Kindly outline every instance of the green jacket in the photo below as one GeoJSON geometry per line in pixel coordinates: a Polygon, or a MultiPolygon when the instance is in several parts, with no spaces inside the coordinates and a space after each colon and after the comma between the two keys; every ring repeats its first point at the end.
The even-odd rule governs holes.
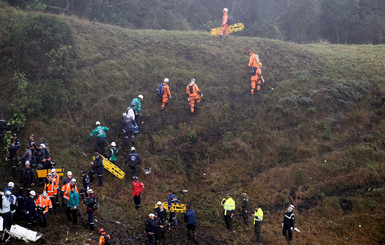
{"type": "Polygon", "coordinates": [[[140,102],[139,98],[134,98],[131,102],[131,104],[135,103],[136,107],[132,109],[135,111],[139,111],[138,112],[140,116],[142,115],[141,108],[141,100],[140,102]]]}
{"type": "Polygon", "coordinates": [[[69,207],[75,207],[73,206],[79,207],[79,196],[77,192],[75,191],[71,191],[69,195],[68,206],[69,207]]]}
{"type": "Polygon", "coordinates": [[[109,128],[102,126],[97,126],[90,134],[88,137],[89,138],[93,136],[95,133],[97,137],[106,137],[105,131],[108,131],[109,129],[109,128]]]}

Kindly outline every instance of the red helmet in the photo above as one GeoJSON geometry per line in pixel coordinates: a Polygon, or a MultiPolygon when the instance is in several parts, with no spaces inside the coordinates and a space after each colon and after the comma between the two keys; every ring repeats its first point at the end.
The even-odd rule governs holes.
{"type": "Polygon", "coordinates": [[[99,231],[100,234],[104,233],[105,231],[102,227],[99,231]]]}
{"type": "Polygon", "coordinates": [[[253,51],[250,50],[248,50],[248,54],[249,54],[253,51]]]}

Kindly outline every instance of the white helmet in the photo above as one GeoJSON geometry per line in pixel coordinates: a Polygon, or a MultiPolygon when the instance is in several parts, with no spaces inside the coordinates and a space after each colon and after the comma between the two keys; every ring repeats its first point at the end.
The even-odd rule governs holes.
{"type": "Polygon", "coordinates": [[[46,191],[43,191],[42,195],[43,193],[43,197],[47,197],[48,195],[46,191]]]}
{"type": "Polygon", "coordinates": [[[141,100],[143,100],[144,96],[143,98],[143,95],[139,94],[141,95],[138,95],[138,98],[141,100]]]}
{"type": "Polygon", "coordinates": [[[100,121],[96,121],[96,125],[100,125],[100,121]]]}
{"type": "Polygon", "coordinates": [[[166,77],[164,80],[165,83],[168,83],[169,81],[168,77],[167,79],[166,77]]]}
{"type": "Polygon", "coordinates": [[[93,193],[93,190],[92,189],[88,189],[87,192],[88,193],[93,193]]]}
{"type": "Polygon", "coordinates": [[[291,204],[288,206],[292,209],[296,208],[295,207],[295,206],[291,204]]]}
{"type": "Polygon", "coordinates": [[[40,146],[43,146],[41,147],[46,148],[45,144],[40,144],[40,146]]]}
{"type": "Polygon", "coordinates": [[[154,217],[156,216],[152,213],[150,213],[149,216],[149,218],[154,217]]]}
{"type": "Polygon", "coordinates": [[[195,84],[195,78],[193,78],[192,77],[191,82],[195,84]]]}
{"type": "Polygon", "coordinates": [[[6,196],[10,196],[11,194],[11,192],[9,190],[5,192],[5,194],[6,196]]]}
{"type": "Polygon", "coordinates": [[[13,182],[9,182],[8,185],[8,187],[12,189],[13,187],[14,189],[15,184],[13,182]]]}
{"type": "Polygon", "coordinates": [[[56,173],[56,169],[55,168],[51,169],[52,176],[53,175],[57,174],[56,173]]]}
{"type": "Polygon", "coordinates": [[[76,183],[76,179],[74,178],[72,178],[71,181],[71,183],[76,183]]]}
{"type": "Polygon", "coordinates": [[[72,176],[72,172],[70,171],[68,171],[67,174],[67,176],[72,176]]]}
{"type": "Polygon", "coordinates": [[[158,201],[157,204],[158,206],[162,206],[162,202],[160,201],[158,201]]]}
{"type": "Polygon", "coordinates": [[[115,147],[117,145],[115,144],[117,143],[113,142],[112,141],[111,146],[115,147]]]}
{"type": "Polygon", "coordinates": [[[135,147],[131,147],[131,152],[136,150],[135,147]]]}
{"type": "Polygon", "coordinates": [[[226,8],[222,9],[226,12],[228,12],[228,9],[226,8]]]}
{"type": "Polygon", "coordinates": [[[30,161],[27,160],[25,163],[25,165],[30,165],[30,161]]]}
{"type": "Polygon", "coordinates": [[[36,195],[35,191],[31,190],[29,193],[30,196],[35,196],[36,195]]]}

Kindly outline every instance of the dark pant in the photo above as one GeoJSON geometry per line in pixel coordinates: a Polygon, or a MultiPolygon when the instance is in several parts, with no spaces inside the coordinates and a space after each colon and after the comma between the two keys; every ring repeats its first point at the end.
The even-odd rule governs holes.
{"type": "Polygon", "coordinates": [[[94,212],[93,210],[89,210],[88,212],[87,210],[88,216],[88,220],[90,227],[90,229],[95,229],[94,224],[94,212]]]}
{"type": "Polygon", "coordinates": [[[95,170],[97,169],[92,169],[89,173],[90,181],[93,181],[93,175],[96,174],[97,174],[98,178],[98,184],[100,187],[103,186],[103,176],[101,172],[100,174],[100,171],[95,170]]]}
{"type": "Polygon", "coordinates": [[[130,166],[132,175],[132,177],[137,176],[137,165],[133,166],[135,167],[130,166]]]}
{"type": "Polygon", "coordinates": [[[70,208],[68,206],[68,200],[64,198],[63,199],[63,208],[66,214],[67,218],[67,219],[71,221],[72,220],[70,212],[70,208]]]}
{"type": "Polygon", "coordinates": [[[57,206],[56,200],[57,196],[53,196],[55,197],[49,197],[52,203],[54,213],[56,214],[57,206]]]}
{"type": "Polygon", "coordinates": [[[70,211],[72,218],[72,222],[74,225],[78,225],[77,224],[78,210],[76,209],[70,209],[70,211]]]}
{"type": "Polygon", "coordinates": [[[3,220],[4,218],[3,223],[4,227],[10,227],[13,223],[13,214],[11,211],[3,214],[3,220]]]}
{"type": "Polygon", "coordinates": [[[139,113],[135,113],[135,120],[138,126],[140,127],[141,125],[141,121],[139,113]]]}
{"type": "Polygon", "coordinates": [[[293,234],[291,228],[290,230],[290,226],[284,225],[283,229],[282,230],[283,237],[284,235],[285,237],[287,240],[287,241],[291,241],[292,239],[293,234]],[[287,233],[288,231],[288,235],[287,233]]]}
{"type": "Polygon", "coordinates": [[[29,213],[27,215],[27,224],[29,228],[32,227],[32,223],[37,221],[38,220],[38,216],[36,210],[31,210],[33,211],[29,211],[29,213]]]}
{"type": "Polygon", "coordinates": [[[175,212],[170,212],[170,224],[171,222],[174,226],[178,226],[178,222],[177,217],[175,212]]]}
{"type": "Polygon", "coordinates": [[[255,221],[255,225],[254,225],[257,241],[259,244],[261,241],[261,221],[255,221]]]}
{"type": "Polygon", "coordinates": [[[155,240],[155,238],[154,234],[151,234],[147,233],[148,241],[148,245],[153,245],[155,240]]]}
{"type": "Polygon", "coordinates": [[[194,225],[186,225],[187,232],[187,236],[189,240],[193,240],[196,244],[197,241],[195,233],[196,229],[196,226],[194,225]]]}
{"type": "Polygon", "coordinates": [[[134,198],[135,207],[136,209],[140,208],[141,204],[140,206],[141,203],[141,200],[140,195],[135,195],[134,198]]]}
{"type": "Polygon", "coordinates": [[[233,226],[232,223],[233,219],[232,219],[231,215],[225,215],[224,217],[226,226],[229,231],[232,231],[233,230],[233,226]]]}
{"type": "Polygon", "coordinates": [[[105,137],[98,137],[97,140],[97,152],[98,152],[104,156],[105,156],[106,149],[107,145],[107,138],[105,137]]]}
{"type": "Polygon", "coordinates": [[[43,227],[47,227],[48,221],[48,213],[45,213],[45,214],[42,212],[41,211],[38,215],[39,219],[39,224],[43,227]]]}
{"type": "Polygon", "coordinates": [[[128,143],[129,142],[129,138],[131,138],[132,144],[133,146],[135,143],[135,137],[134,130],[133,128],[131,129],[127,129],[125,133],[125,143],[128,143]]]}
{"type": "Polygon", "coordinates": [[[245,225],[249,226],[249,214],[250,213],[246,212],[246,210],[242,210],[242,215],[245,225]]]}

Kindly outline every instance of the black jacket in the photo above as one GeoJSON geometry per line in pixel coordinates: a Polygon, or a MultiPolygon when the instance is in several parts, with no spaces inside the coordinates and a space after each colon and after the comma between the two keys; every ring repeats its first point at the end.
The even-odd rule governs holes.
{"type": "Polygon", "coordinates": [[[34,169],[30,167],[28,168],[25,167],[22,172],[20,180],[21,185],[25,187],[30,185],[35,182],[36,177],[36,173],[34,169]]]}
{"type": "Polygon", "coordinates": [[[141,164],[141,158],[139,154],[134,151],[135,152],[130,153],[127,157],[125,161],[125,164],[129,162],[129,166],[131,167],[135,167],[141,164]]]}
{"type": "Polygon", "coordinates": [[[285,213],[283,222],[284,226],[291,227],[295,228],[294,227],[295,222],[294,218],[294,214],[292,210],[291,212],[286,211],[285,213]]]}
{"type": "Polygon", "coordinates": [[[88,175],[86,173],[83,177],[83,186],[85,190],[89,189],[90,187],[90,179],[88,175]]]}
{"type": "Polygon", "coordinates": [[[35,212],[35,203],[34,198],[31,198],[30,196],[26,198],[25,201],[24,206],[26,211],[33,212],[35,212]]]}
{"type": "Polygon", "coordinates": [[[93,170],[98,174],[102,174],[104,169],[103,163],[103,159],[100,155],[99,158],[95,158],[94,163],[92,167],[93,170]]]}
{"type": "Polygon", "coordinates": [[[145,231],[147,232],[145,233],[155,234],[156,231],[159,226],[158,221],[157,223],[155,219],[153,220],[152,220],[149,218],[148,218],[145,223],[146,227],[145,231]]]}
{"type": "Polygon", "coordinates": [[[154,213],[156,212],[158,216],[158,217],[161,221],[164,226],[165,222],[166,221],[168,220],[168,218],[167,212],[164,208],[163,211],[162,210],[161,212],[159,207],[154,209],[154,213]]]}

